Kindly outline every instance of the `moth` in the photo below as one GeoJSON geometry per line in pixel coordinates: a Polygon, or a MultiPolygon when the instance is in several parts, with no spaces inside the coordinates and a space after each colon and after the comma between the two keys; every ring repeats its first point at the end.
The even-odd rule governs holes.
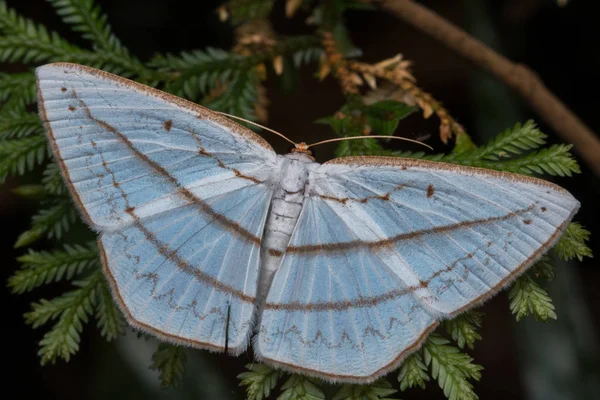
{"type": "Polygon", "coordinates": [[[384,157],[345,157],[318,164],[303,144],[287,155],[278,155],[259,135],[199,105],[115,75],[81,65],[58,63],[37,68],[38,105],[52,150],[82,216],[99,235],[98,243],[105,275],[128,322],[136,328],[173,343],[237,355],[247,350],[252,337],[255,358],[274,367],[340,382],[367,383],[398,367],[442,321],[483,303],[522,273],[555,243],[579,207],[578,201],[563,188],[536,178],[436,162],[384,157]]]}

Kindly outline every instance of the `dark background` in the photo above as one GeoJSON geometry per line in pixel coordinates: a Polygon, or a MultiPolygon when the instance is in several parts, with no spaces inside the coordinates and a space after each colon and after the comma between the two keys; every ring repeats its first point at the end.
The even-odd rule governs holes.
{"type": "MultiPolygon", "coordinates": [[[[526,319],[517,324],[510,312],[506,295],[502,293],[482,307],[487,313],[481,333],[484,339],[470,353],[484,368],[482,381],[474,384],[481,399],[575,399],[600,398],[600,374],[598,340],[600,297],[600,271],[595,260],[587,259],[583,262],[560,266],[550,290],[557,309],[558,320],[543,324],[526,319]]],[[[67,399],[148,398],[243,399],[245,390],[238,388],[236,376],[251,359],[251,352],[235,358],[198,351],[188,353],[188,367],[182,390],[160,391],[155,373],[146,369],[156,343],[137,339],[132,333],[112,344],[107,344],[92,325],[84,330],[80,352],[68,363],[59,362],[54,366],[40,367],[36,347],[45,330],[33,330],[23,322],[22,314],[28,310],[30,302],[60,293],[65,288],[57,285],[20,296],[13,295],[2,285],[4,365],[3,381],[23,398],[67,399]]],[[[574,0],[565,8],[558,8],[553,0],[430,0],[423,3],[469,31],[510,58],[532,67],[552,90],[596,132],[600,132],[598,110],[600,105],[598,75],[600,60],[598,50],[600,5],[594,1],[574,0]]],[[[521,101],[502,85],[433,40],[392,17],[380,12],[350,12],[347,21],[355,44],[363,49],[365,61],[375,61],[401,53],[414,62],[414,72],[420,86],[436,96],[479,143],[520,121],[535,118],[553,142],[559,142],[554,133],[521,101]]],[[[219,1],[104,0],[98,2],[107,14],[116,34],[131,51],[143,59],[148,59],[156,52],[176,52],[209,46],[229,48],[233,41],[231,26],[219,21],[214,10],[219,1]]],[[[281,92],[275,79],[266,82],[271,103],[268,125],[297,141],[321,140],[334,136],[327,128],[313,123],[314,119],[333,114],[344,101],[335,81],[330,78],[320,84],[312,77],[315,65],[305,67],[295,93],[281,92]]],[[[18,265],[14,259],[22,253],[12,248],[15,238],[28,227],[30,215],[35,206],[11,194],[9,189],[20,183],[13,179],[0,189],[0,223],[2,227],[1,270],[5,281],[18,265]]],[[[582,209],[576,218],[593,232],[591,247],[600,255],[597,236],[600,229],[598,216],[599,180],[582,164],[583,173],[575,178],[553,180],[572,192],[582,202],[582,209]]],[[[44,0],[7,0],[7,5],[84,47],[86,43],[70,32],[44,0]]],[[[433,118],[426,121],[416,114],[401,123],[399,134],[430,137],[438,152],[447,150],[436,139],[438,122],[433,118]]],[[[289,21],[284,17],[282,1],[273,10],[274,28],[282,34],[308,33],[301,17],[289,21]]],[[[418,389],[396,395],[404,399],[422,398],[441,399],[444,395],[433,381],[425,392],[418,389]]],[[[318,148],[318,160],[324,161],[332,157],[333,146],[318,148]]],[[[273,136],[266,136],[278,151],[285,151],[289,146],[273,136]]],[[[10,72],[19,70],[15,65],[0,65],[0,70],[10,72]]]]}

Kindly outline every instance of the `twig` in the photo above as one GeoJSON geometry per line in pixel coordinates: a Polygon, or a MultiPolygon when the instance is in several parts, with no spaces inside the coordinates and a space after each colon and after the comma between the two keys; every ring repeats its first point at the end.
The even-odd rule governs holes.
{"type": "Polygon", "coordinates": [[[326,66],[332,70],[334,75],[338,80],[342,89],[345,94],[359,94],[359,89],[358,88],[362,82],[356,74],[352,74],[348,69],[348,64],[344,57],[337,48],[337,45],[333,36],[330,32],[322,32],[322,43],[325,51],[324,53],[326,66]]]}
{"type": "Polygon", "coordinates": [[[355,61],[350,61],[347,67],[351,70],[379,78],[385,79],[401,88],[405,92],[411,95],[424,112],[426,119],[434,112],[440,120],[440,137],[445,144],[452,135],[466,135],[464,128],[457,122],[452,117],[439,101],[416,85],[411,79],[407,79],[404,75],[396,73],[395,69],[389,69],[355,61]]]}
{"type": "Polygon", "coordinates": [[[540,78],[531,70],[523,65],[514,63],[491,49],[458,27],[426,8],[410,0],[380,0],[382,8],[438,40],[479,66],[487,70],[520,94],[541,117],[550,126],[565,140],[574,144],[576,150],[588,165],[596,174],[600,175],[600,139],[571,111],[552,93],[546,88],[540,78]]]}

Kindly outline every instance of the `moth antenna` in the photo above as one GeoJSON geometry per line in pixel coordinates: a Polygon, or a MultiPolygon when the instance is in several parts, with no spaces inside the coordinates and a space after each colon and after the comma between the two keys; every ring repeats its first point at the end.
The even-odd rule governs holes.
{"type": "Polygon", "coordinates": [[[264,126],[249,120],[229,114],[222,112],[216,111],[212,111],[215,113],[222,115],[251,124],[261,128],[265,130],[275,134],[281,137],[296,147],[299,145],[297,144],[282,134],[276,131],[264,126]]]}
{"type": "Polygon", "coordinates": [[[348,140],[363,139],[374,138],[397,139],[419,144],[424,146],[434,151],[433,147],[432,147],[420,141],[402,137],[389,136],[375,135],[370,135],[366,136],[357,136],[353,137],[335,138],[322,141],[311,144],[305,146],[308,148],[327,143],[348,140]]]}

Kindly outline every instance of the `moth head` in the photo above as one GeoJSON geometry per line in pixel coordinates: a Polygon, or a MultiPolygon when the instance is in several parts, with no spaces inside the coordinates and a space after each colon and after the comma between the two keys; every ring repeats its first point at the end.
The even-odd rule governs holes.
{"type": "Polygon", "coordinates": [[[294,145],[296,146],[290,149],[290,153],[302,153],[307,155],[311,157],[312,158],[313,157],[313,153],[309,148],[309,146],[304,142],[300,142],[302,143],[296,144],[294,145]]]}

